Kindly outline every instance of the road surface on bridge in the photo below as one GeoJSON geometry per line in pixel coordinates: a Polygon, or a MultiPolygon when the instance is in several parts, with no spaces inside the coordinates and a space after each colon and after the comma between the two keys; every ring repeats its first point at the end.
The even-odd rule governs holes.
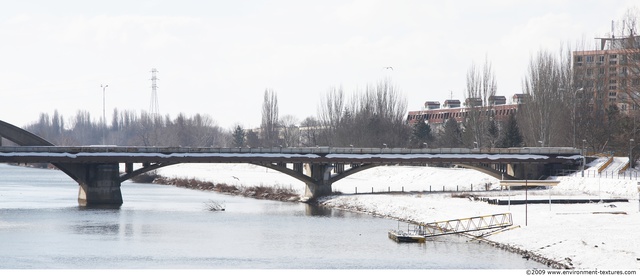
{"type": "Polygon", "coordinates": [[[59,146],[30,146],[8,147],[0,147],[0,162],[17,162],[21,163],[40,162],[56,162],[81,163],[104,162],[131,163],[161,162],[199,163],[203,162],[214,163],[258,162],[267,161],[275,162],[336,163],[384,163],[403,164],[441,162],[446,163],[475,163],[484,161],[493,162],[539,162],[543,163],[552,162],[572,162],[582,158],[579,150],[571,148],[523,148],[489,149],[446,148],[432,149],[382,148],[349,148],[319,147],[297,148],[202,148],[176,147],[134,147],[100,146],[69,147],[59,146]]]}

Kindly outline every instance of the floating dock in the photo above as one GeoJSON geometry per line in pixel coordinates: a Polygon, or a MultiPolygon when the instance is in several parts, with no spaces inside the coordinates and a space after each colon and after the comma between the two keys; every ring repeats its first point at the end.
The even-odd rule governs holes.
{"type": "Polygon", "coordinates": [[[629,199],[529,199],[525,200],[519,199],[498,199],[482,198],[481,200],[493,205],[512,205],[535,204],[576,204],[599,203],[627,202],[629,202],[629,199]]]}
{"type": "Polygon", "coordinates": [[[421,235],[414,233],[405,232],[401,230],[390,230],[388,233],[389,238],[399,243],[424,243],[426,239],[425,235],[421,235]]]}
{"type": "Polygon", "coordinates": [[[388,233],[389,238],[398,242],[425,242],[426,238],[444,235],[455,234],[459,234],[468,232],[504,228],[509,227],[513,225],[512,217],[511,213],[503,213],[498,214],[442,221],[415,225],[413,230],[401,231],[403,230],[390,230],[388,233]]]}

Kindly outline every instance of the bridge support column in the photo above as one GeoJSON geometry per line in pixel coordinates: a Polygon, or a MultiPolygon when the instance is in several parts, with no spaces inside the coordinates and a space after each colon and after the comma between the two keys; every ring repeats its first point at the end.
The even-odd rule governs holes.
{"type": "Polygon", "coordinates": [[[315,181],[311,183],[307,182],[305,190],[305,196],[310,199],[312,199],[323,196],[331,195],[332,191],[331,183],[331,171],[334,167],[329,164],[305,164],[305,174],[310,177],[315,181]]]}
{"type": "Polygon", "coordinates": [[[538,179],[544,175],[544,164],[509,164],[507,167],[507,173],[517,179],[538,179]]]}
{"type": "Polygon", "coordinates": [[[84,177],[79,181],[80,187],[79,186],[78,203],[82,206],[103,206],[118,207],[122,205],[123,201],[120,186],[121,184],[119,178],[119,164],[89,164],[85,166],[85,170],[84,177]]]}

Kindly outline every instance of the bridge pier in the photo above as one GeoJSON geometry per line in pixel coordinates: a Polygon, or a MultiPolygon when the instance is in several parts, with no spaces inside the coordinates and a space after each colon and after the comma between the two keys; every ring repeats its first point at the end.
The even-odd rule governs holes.
{"type": "Polygon", "coordinates": [[[121,185],[119,175],[119,164],[110,163],[108,164],[88,164],[84,166],[84,174],[77,180],[79,184],[78,203],[82,206],[103,206],[118,207],[123,204],[123,200],[120,187],[121,185]]]}
{"type": "Polygon", "coordinates": [[[334,167],[330,164],[325,164],[304,164],[305,170],[305,174],[311,178],[314,182],[305,182],[306,186],[305,191],[305,197],[312,199],[317,198],[323,196],[331,195],[332,191],[331,171],[334,167]]]}
{"type": "Polygon", "coordinates": [[[544,164],[508,164],[507,169],[507,174],[511,175],[516,179],[538,179],[544,175],[544,168],[545,168],[544,164]]]}

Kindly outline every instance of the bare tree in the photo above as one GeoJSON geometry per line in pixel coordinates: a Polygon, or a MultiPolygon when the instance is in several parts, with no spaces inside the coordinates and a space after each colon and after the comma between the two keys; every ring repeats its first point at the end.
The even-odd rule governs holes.
{"type": "MultiPolygon", "coordinates": [[[[582,143],[588,133],[593,133],[597,129],[591,129],[591,114],[593,109],[592,104],[595,99],[593,96],[595,94],[593,78],[594,74],[598,74],[597,69],[593,65],[594,59],[590,57],[589,61],[582,62],[578,57],[574,56],[572,59],[572,66],[570,66],[571,78],[564,86],[565,98],[570,99],[567,103],[567,114],[571,114],[571,124],[566,128],[571,130],[570,141],[569,145],[573,147],[579,147],[582,143]]],[[[577,44],[575,53],[585,51],[590,47],[597,47],[596,43],[590,46],[583,40],[577,44]]]]}
{"type": "Polygon", "coordinates": [[[619,45],[622,51],[620,63],[625,79],[623,79],[619,85],[623,95],[629,98],[631,104],[628,115],[630,122],[631,130],[625,140],[632,139],[637,139],[638,129],[637,123],[640,119],[640,37],[638,33],[640,29],[640,9],[637,7],[632,7],[627,9],[620,23],[622,26],[621,31],[618,36],[622,38],[622,45],[619,45]]]}
{"type": "Polygon", "coordinates": [[[291,115],[285,115],[280,119],[280,123],[282,134],[283,146],[288,147],[296,147],[300,145],[300,136],[301,138],[300,130],[298,124],[298,120],[295,116],[291,115]]]}
{"type": "MultiPolygon", "coordinates": [[[[559,86],[558,91],[560,94],[562,106],[562,110],[564,114],[571,114],[571,116],[563,116],[556,118],[558,125],[556,129],[558,135],[549,137],[556,140],[550,140],[548,144],[560,146],[568,145],[575,146],[576,134],[577,113],[576,109],[579,99],[577,97],[584,98],[584,87],[577,87],[574,81],[574,74],[572,58],[572,51],[571,47],[567,47],[563,44],[560,48],[558,59],[559,75],[559,86]]],[[[580,105],[579,107],[584,107],[584,105],[580,105]]]]}
{"type": "Polygon", "coordinates": [[[562,84],[561,73],[561,68],[557,57],[547,51],[542,50],[530,62],[527,74],[523,81],[523,89],[526,94],[530,95],[530,99],[519,111],[523,115],[518,117],[521,121],[524,139],[526,145],[553,146],[550,142],[556,140],[554,136],[558,135],[561,126],[558,122],[558,118],[562,118],[563,114],[563,93],[561,89],[562,84]]]}
{"type": "Polygon", "coordinates": [[[321,125],[318,120],[313,117],[307,117],[302,121],[300,125],[301,145],[304,146],[314,146],[318,145],[320,138],[321,125]]]}
{"type": "Polygon", "coordinates": [[[408,142],[407,137],[410,136],[411,128],[404,123],[404,117],[406,114],[407,104],[406,100],[388,78],[380,82],[375,86],[368,86],[366,91],[357,99],[353,113],[355,124],[350,126],[350,131],[356,130],[358,144],[362,146],[375,147],[379,147],[385,144],[388,146],[401,147],[406,146],[408,142]]]}
{"type": "Polygon", "coordinates": [[[279,116],[278,111],[278,102],[276,93],[270,89],[265,90],[263,103],[262,110],[261,133],[261,137],[263,142],[265,146],[274,146],[278,145],[278,120],[279,116]]]}
{"type": "Polygon", "coordinates": [[[345,100],[344,91],[340,88],[331,87],[325,95],[325,97],[321,99],[318,111],[318,116],[322,129],[321,143],[327,145],[333,145],[338,131],[338,129],[343,122],[343,117],[345,114],[345,100]]]}
{"type": "Polygon", "coordinates": [[[85,145],[98,144],[101,140],[102,134],[100,131],[102,127],[91,121],[90,113],[86,111],[80,111],[80,109],[72,119],[71,125],[74,130],[70,138],[73,141],[72,144],[77,145],[85,145]]]}
{"type": "Polygon", "coordinates": [[[477,70],[475,64],[472,64],[467,73],[466,86],[466,104],[468,109],[466,120],[464,123],[465,128],[465,132],[470,132],[472,141],[467,142],[476,142],[479,148],[485,146],[485,138],[488,138],[491,118],[490,109],[491,104],[490,98],[496,95],[497,87],[496,80],[491,64],[486,60],[481,72],[477,70]]]}
{"type": "Polygon", "coordinates": [[[334,146],[351,146],[379,147],[383,145],[400,147],[407,145],[411,129],[404,121],[407,103],[397,88],[388,79],[379,82],[375,85],[368,85],[363,92],[356,93],[348,102],[342,89],[331,88],[321,102],[319,109],[319,118],[321,131],[318,136],[313,136],[320,144],[334,146]]]}

